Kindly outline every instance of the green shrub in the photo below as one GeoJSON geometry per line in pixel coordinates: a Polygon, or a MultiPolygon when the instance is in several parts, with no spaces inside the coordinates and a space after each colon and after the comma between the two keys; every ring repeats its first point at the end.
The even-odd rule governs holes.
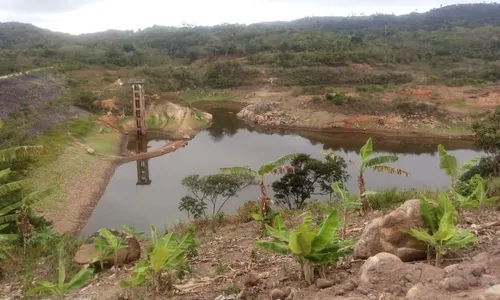
{"type": "Polygon", "coordinates": [[[312,98],[312,102],[315,103],[319,103],[321,102],[321,98],[318,96],[313,96],[312,98]]]}
{"type": "Polygon", "coordinates": [[[299,68],[281,69],[277,69],[276,74],[279,79],[278,83],[281,85],[290,86],[294,86],[299,85],[303,86],[318,85],[338,85],[361,84],[374,84],[378,85],[391,84],[400,84],[412,82],[413,78],[412,75],[404,72],[390,71],[359,70],[351,68],[307,67],[297,67],[299,68]]]}
{"type": "Polygon", "coordinates": [[[243,68],[239,62],[231,61],[220,61],[208,65],[204,75],[204,84],[209,87],[214,88],[227,88],[236,87],[242,84],[243,80],[244,74],[243,68]]]}
{"type": "Polygon", "coordinates": [[[371,85],[369,85],[357,86],[356,89],[357,92],[368,93],[383,93],[385,89],[385,87],[381,85],[377,85],[373,84],[371,85]]]}
{"type": "Polygon", "coordinates": [[[239,221],[243,223],[245,223],[249,222],[253,220],[252,214],[255,214],[259,212],[259,206],[257,202],[255,201],[247,201],[249,202],[245,202],[243,206],[239,207],[237,210],[237,216],[239,221]]]}
{"type": "Polygon", "coordinates": [[[76,106],[80,107],[89,111],[96,111],[97,108],[95,107],[93,103],[98,99],[96,95],[90,91],[84,90],[82,91],[81,91],[75,96],[73,101],[76,106]]]}

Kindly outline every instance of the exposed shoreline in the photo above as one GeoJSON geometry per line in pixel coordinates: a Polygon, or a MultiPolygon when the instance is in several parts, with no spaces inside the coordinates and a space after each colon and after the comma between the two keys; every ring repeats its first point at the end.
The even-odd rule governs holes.
{"type": "MultiPolygon", "coordinates": [[[[270,125],[264,125],[238,118],[240,120],[252,127],[258,129],[283,130],[317,132],[332,133],[352,133],[371,134],[383,136],[404,137],[409,138],[413,137],[426,138],[443,138],[453,140],[462,140],[473,141],[475,136],[474,134],[461,134],[440,132],[433,132],[402,129],[397,130],[382,128],[362,128],[342,126],[335,127],[333,126],[324,126],[322,127],[318,126],[296,125],[280,125],[276,126],[270,125]]],[[[192,104],[196,105],[197,104],[202,106],[207,105],[216,107],[225,103],[236,106],[241,110],[247,106],[255,103],[247,101],[239,101],[225,100],[223,101],[197,101],[192,104]]]]}
{"type": "Polygon", "coordinates": [[[369,134],[392,137],[403,137],[408,138],[412,137],[427,138],[444,138],[452,140],[462,140],[473,141],[475,136],[474,134],[457,134],[435,133],[420,131],[399,131],[387,129],[372,129],[348,127],[333,127],[323,128],[306,126],[290,125],[283,125],[275,126],[254,124],[256,123],[245,122],[254,128],[255,128],[298,131],[333,133],[354,133],[369,134]]]}

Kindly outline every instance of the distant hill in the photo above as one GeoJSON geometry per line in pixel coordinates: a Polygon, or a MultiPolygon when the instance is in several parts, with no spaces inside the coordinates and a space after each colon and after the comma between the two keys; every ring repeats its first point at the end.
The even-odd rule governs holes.
{"type": "MultiPolygon", "coordinates": [[[[282,29],[288,29],[339,32],[361,30],[372,30],[386,27],[399,30],[434,30],[459,26],[467,28],[475,28],[489,25],[500,26],[500,4],[494,3],[481,3],[477,4],[461,4],[446,6],[423,13],[412,13],[400,16],[385,14],[376,14],[368,16],[328,17],[307,17],[288,22],[282,21],[257,23],[246,26],[238,25],[239,29],[268,28],[273,30],[282,29]]],[[[6,48],[18,46],[24,47],[63,43],[73,41],[97,40],[110,38],[115,39],[131,38],[141,36],[146,32],[161,32],[165,33],[186,32],[186,28],[158,26],[152,26],[135,33],[131,30],[111,30],[74,36],[68,34],[52,32],[29,24],[14,22],[0,23],[0,48],[6,48]]],[[[216,32],[220,26],[201,26],[190,29],[204,32],[216,32]]]]}
{"type": "MultiPolygon", "coordinates": [[[[215,26],[177,27],[153,26],[136,32],[115,30],[79,35],[57,33],[20,23],[0,23],[0,75],[31,69],[61,64],[69,68],[79,68],[91,65],[119,67],[144,67],[146,73],[153,77],[169,76],[174,80],[192,81],[186,70],[173,70],[165,68],[184,66],[196,67],[204,64],[190,64],[204,58],[217,59],[221,57],[245,57],[244,64],[276,68],[319,67],[330,67],[346,66],[353,63],[383,66],[394,69],[396,65],[401,66],[413,64],[431,80],[454,79],[455,84],[478,83],[497,80],[500,76],[499,66],[500,54],[500,4],[488,3],[446,6],[423,13],[413,13],[401,16],[378,14],[367,16],[333,17],[308,17],[289,22],[268,22],[249,25],[225,24],[215,26]]],[[[169,89],[181,88],[186,85],[169,84],[169,89]]],[[[297,72],[301,78],[308,72],[297,72]]]]}

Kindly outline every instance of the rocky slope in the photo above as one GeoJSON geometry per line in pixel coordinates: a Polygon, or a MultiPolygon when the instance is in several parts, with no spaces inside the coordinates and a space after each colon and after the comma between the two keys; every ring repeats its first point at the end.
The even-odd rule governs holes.
{"type": "Polygon", "coordinates": [[[58,100],[63,95],[66,90],[67,78],[51,69],[42,69],[30,72],[0,77],[0,118],[7,121],[15,118],[24,117],[28,125],[28,131],[34,135],[38,135],[58,124],[60,124],[70,120],[82,118],[89,116],[88,112],[74,106],[59,103],[58,100]]]}
{"type": "MultiPolygon", "coordinates": [[[[195,109],[178,105],[167,101],[156,104],[151,104],[147,107],[146,112],[147,117],[146,121],[148,130],[161,130],[174,139],[182,138],[196,134],[200,130],[210,125],[212,119],[212,115],[195,109]]],[[[134,130],[136,125],[134,119],[131,118],[121,124],[123,130],[130,132],[134,130]]]]}

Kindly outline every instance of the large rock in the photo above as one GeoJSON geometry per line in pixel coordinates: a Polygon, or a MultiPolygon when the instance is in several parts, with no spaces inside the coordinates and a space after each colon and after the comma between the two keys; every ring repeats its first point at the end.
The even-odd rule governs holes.
{"type": "MultiPolygon", "coordinates": [[[[117,230],[109,230],[112,234],[118,237],[123,238],[126,240],[127,247],[123,248],[118,251],[118,256],[117,261],[118,265],[121,265],[136,261],[140,259],[141,251],[140,245],[135,237],[123,231],[117,230]]],[[[99,236],[99,232],[97,232],[90,237],[89,237],[81,247],[76,252],[73,260],[79,264],[89,264],[98,254],[94,246],[94,241],[97,236],[99,236]]],[[[112,254],[102,259],[105,263],[114,264],[114,257],[112,254]]]]}
{"type": "MultiPolygon", "coordinates": [[[[437,289],[439,285],[445,278],[445,271],[439,268],[423,263],[411,264],[402,262],[400,258],[392,254],[383,252],[367,259],[360,270],[359,277],[359,287],[360,291],[371,291],[375,290],[380,291],[387,290],[396,295],[400,296],[408,292],[410,288],[420,283],[424,283],[426,288],[437,289]]],[[[411,293],[416,293],[416,290],[411,293]]]]}
{"type": "Polygon", "coordinates": [[[289,111],[279,110],[280,102],[261,102],[263,103],[252,104],[242,109],[237,115],[237,117],[243,120],[260,125],[268,126],[272,126],[289,125],[294,123],[299,117],[295,116],[289,111]]]}
{"type": "Polygon", "coordinates": [[[395,255],[403,261],[412,261],[424,259],[426,255],[427,248],[426,244],[401,231],[411,228],[425,227],[420,212],[420,200],[408,200],[398,208],[387,215],[374,219],[364,230],[359,241],[355,244],[354,251],[354,256],[360,258],[368,258],[382,252],[390,253],[395,255]]]}

